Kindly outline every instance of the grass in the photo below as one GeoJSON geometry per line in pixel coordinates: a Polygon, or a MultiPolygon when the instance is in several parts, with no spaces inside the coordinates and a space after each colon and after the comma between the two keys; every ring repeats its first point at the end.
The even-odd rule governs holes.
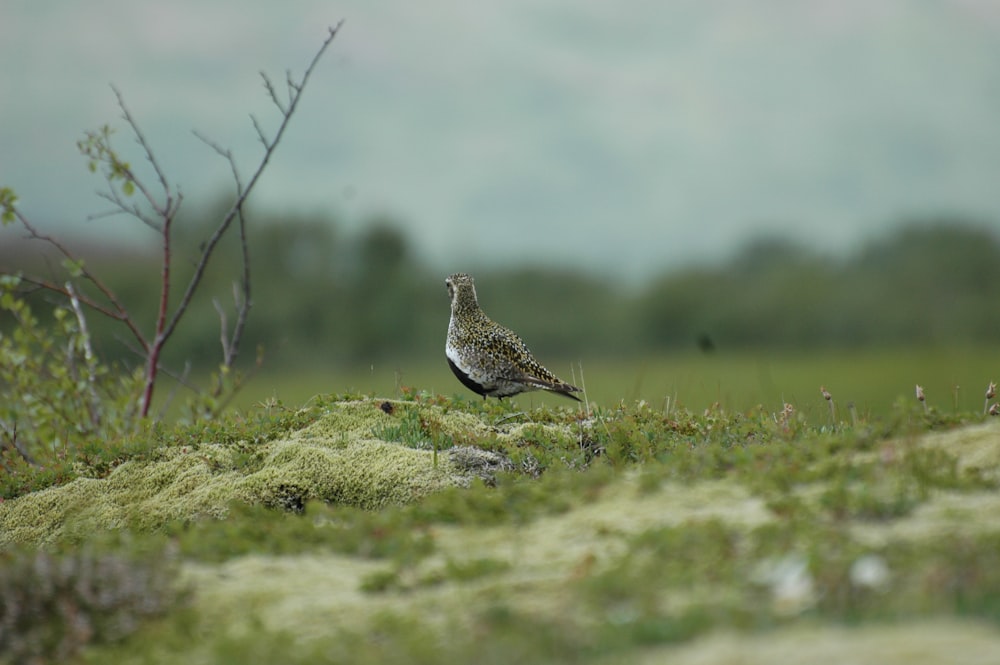
{"type": "MultiPolygon", "coordinates": [[[[529,394],[505,403],[463,395],[446,368],[427,367],[427,383],[370,373],[372,388],[345,377],[332,381],[379,397],[320,396],[301,407],[262,406],[203,427],[160,428],[116,450],[110,463],[96,450],[76,470],[80,478],[0,505],[0,520],[38,501],[11,557],[38,547],[70,559],[81,551],[148,552],[152,565],[169,549],[184,602],[151,619],[137,614],[136,632],[75,650],[79,662],[163,663],[521,663],[710,662],[726,635],[756,646],[740,662],[862,662],[876,652],[883,663],[947,661],[1000,648],[1000,421],[980,415],[993,358],[978,352],[897,352],[857,356],[673,357],[645,364],[595,363],[585,368],[591,411],[563,399],[529,394]],[[834,419],[818,387],[825,384],[838,404],[834,419]],[[925,386],[927,410],[912,395],[915,383],[925,386]],[[794,647],[805,633],[813,646],[806,657],[794,647]],[[952,394],[954,381],[981,387],[952,394]],[[440,380],[456,398],[432,392],[440,380]],[[142,491],[142,511],[128,497],[142,491]],[[900,645],[921,644],[917,656],[900,645]],[[407,481],[419,491],[399,493],[407,481]]],[[[273,387],[286,403],[306,402],[307,383],[273,387]]]]}
{"type": "MultiPolygon", "coordinates": [[[[988,348],[925,348],[783,353],[722,352],[711,354],[674,354],[654,358],[588,359],[548,363],[549,368],[565,379],[581,382],[581,365],[589,399],[605,406],[642,400],[660,406],[669,403],[700,410],[715,404],[732,411],[742,411],[761,405],[777,411],[786,401],[795,404],[797,409],[817,421],[830,411],[819,390],[825,385],[844,419],[850,402],[860,415],[879,416],[889,413],[898,399],[914,399],[915,384],[921,384],[930,402],[945,412],[974,412],[982,409],[984,391],[1000,372],[1000,347],[988,348]]],[[[349,392],[399,397],[403,387],[448,395],[460,395],[472,400],[478,398],[462,388],[442,360],[387,362],[363,368],[332,368],[286,374],[264,371],[237,397],[237,405],[245,408],[274,397],[290,404],[303,403],[315,394],[349,392]]],[[[518,398],[522,407],[567,405],[565,398],[536,392],[518,398]]]]}

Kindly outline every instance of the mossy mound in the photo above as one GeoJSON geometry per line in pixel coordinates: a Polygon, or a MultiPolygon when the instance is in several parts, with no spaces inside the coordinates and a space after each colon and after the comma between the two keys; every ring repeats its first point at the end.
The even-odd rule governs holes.
{"type": "MultiPolygon", "coordinates": [[[[448,455],[440,455],[377,438],[376,434],[399,419],[381,410],[379,402],[365,400],[333,404],[311,424],[288,435],[257,444],[203,442],[179,443],[158,449],[143,458],[125,461],[103,478],[80,477],[64,485],[41,490],[0,504],[0,542],[29,542],[45,545],[58,539],[81,540],[96,529],[125,527],[149,531],[168,521],[224,516],[234,500],[295,510],[311,499],[369,509],[408,502],[449,485],[467,485],[476,471],[451,462],[448,455]]],[[[447,421],[450,428],[463,431],[483,425],[466,414],[456,414],[447,421]]],[[[415,408],[412,404],[400,404],[400,410],[415,408]]],[[[440,411],[437,407],[423,407],[431,412],[440,411]]]]}

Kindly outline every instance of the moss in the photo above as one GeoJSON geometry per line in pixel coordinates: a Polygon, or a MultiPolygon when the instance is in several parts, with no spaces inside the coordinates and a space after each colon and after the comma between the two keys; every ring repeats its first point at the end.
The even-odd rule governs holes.
{"type": "Polygon", "coordinates": [[[151,531],[166,521],[225,516],[229,504],[235,500],[298,510],[307,501],[315,499],[371,509],[412,500],[451,485],[467,485],[473,474],[456,467],[444,455],[435,464],[432,453],[372,439],[374,426],[388,417],[372,400],[331,405],[327,414],[316,422],[284,438],[259,443],[253,453],[258,462],[247,466],[244,441],[223,445],[210,442],[165,446],[147,458],[125,461],[104,478],[84,478],[0,503],[0,542],[51,543],[61,538],[80,539],[93,529],[128,527],[151,531]]]}
{"type": "Polygon", "coordinates": [[[403,400],[358,400],[340,403],[325,417],[296,433],[296,438],[308,439],[315,437],[323,439],[337,439],[345,443],[353,439],[378,438],[385,440],[401,440],[384,437],[380,433],[399,429],[400,424],[411,420],[415,421],[418,431],[425,438],[437,434],[456,440],[477,439],[485,434],[490,429],[481,418],[471,413],[403,400]]]}
{"type": "Polygon", "coordinates": [[[405,503],[455,483],[452,466],[442,458],[437,469],[433,465],[432,454],[370,439],[354,441],[345,445],[337,441],[330,448],[322,438],[311,437],[307,439],[278,442],[261,470],[242,479],[235,485],[240,499],[251,502],[259,501],[270,504],[317,499],[375,510],[388,504],[405,503]]]}

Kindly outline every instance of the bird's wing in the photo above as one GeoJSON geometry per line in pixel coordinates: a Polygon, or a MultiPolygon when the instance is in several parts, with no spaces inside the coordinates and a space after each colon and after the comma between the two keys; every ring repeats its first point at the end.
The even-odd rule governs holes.
{"type": "Polygon", "coordinates": [[[521,338],[515,333],[503,327],[502,332],[498,331],[495,337],[498,351],[506,362],[504,364],[507,369],[504,378],[520,381],[537,387],[541,389],[559,392],[580,390],[564,382],[537,361],[521,338]]]}

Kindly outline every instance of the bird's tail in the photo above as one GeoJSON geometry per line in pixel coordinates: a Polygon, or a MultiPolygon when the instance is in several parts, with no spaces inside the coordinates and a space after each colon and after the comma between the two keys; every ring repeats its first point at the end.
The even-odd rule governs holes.
{"type": "Polygon", "coordinates": [[[581,388],[572,385],[561,381],[547,381],[536,379],[532,379],[531,383],[543,390],[554,393],[559,394],[574,400],[580,402],[580,398],[573,394],[575,392],[582,392],[581,388]]]}

